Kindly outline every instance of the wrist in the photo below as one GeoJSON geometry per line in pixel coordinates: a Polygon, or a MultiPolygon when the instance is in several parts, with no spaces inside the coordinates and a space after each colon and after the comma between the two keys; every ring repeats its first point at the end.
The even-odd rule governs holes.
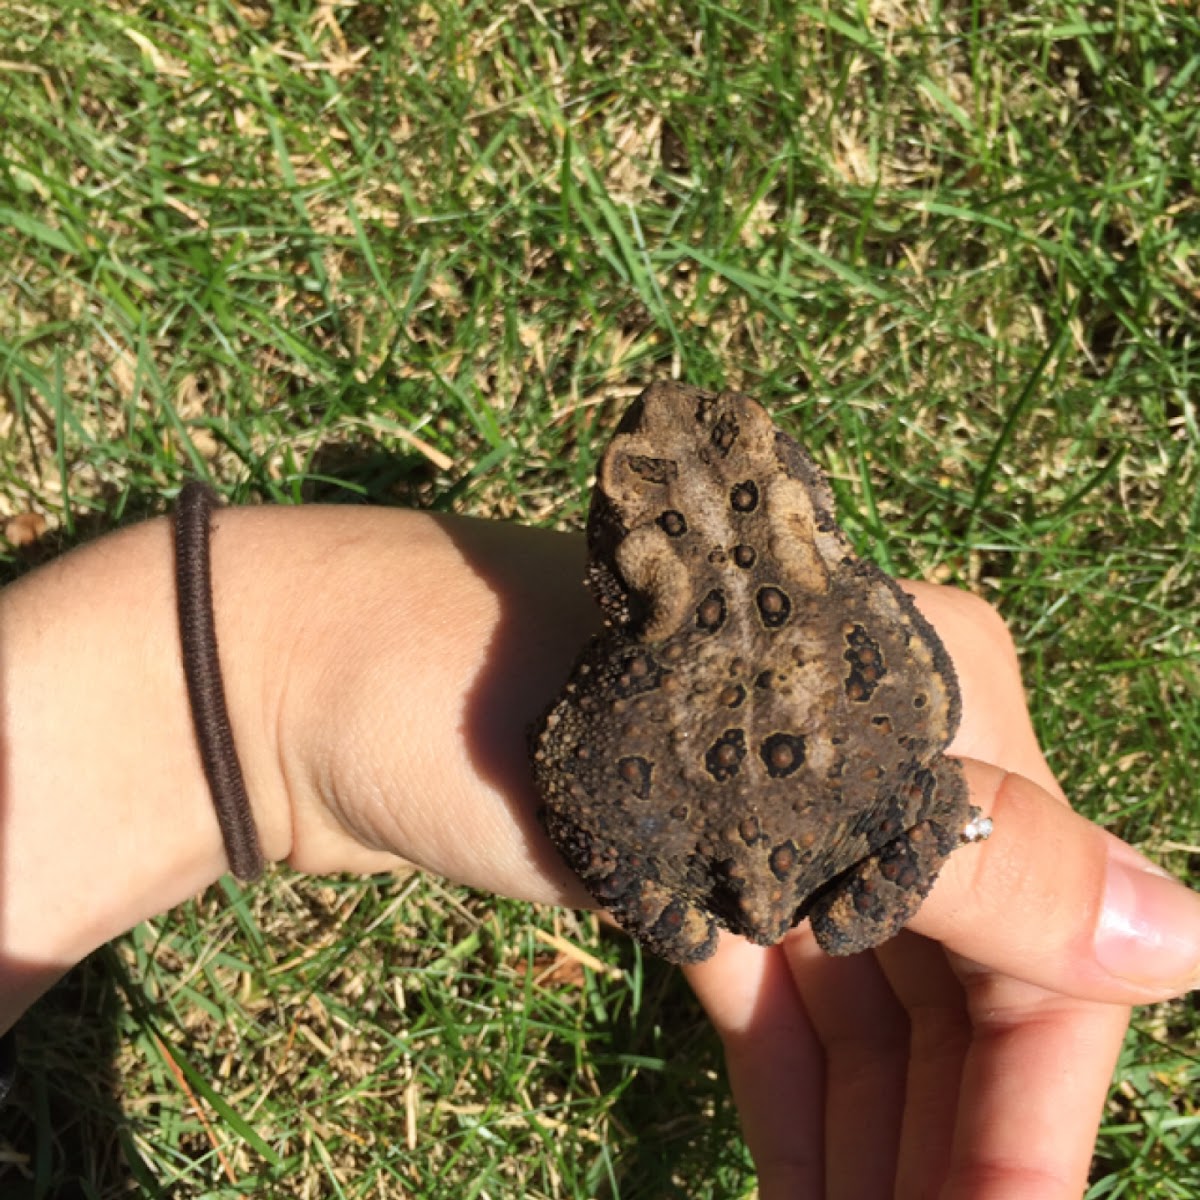
{"type": "Polygon", "coordinates": [[[281,760],[293,806],[291,865],[303,871],[385,870],[403,861],[468,885],[528,899],[587,904],[586,895],[539,828],[526,749],[526,731],[560,687],[578,650],[598,619],[583,582],[583,539],[504,523],[384,509],[307,509],[305,543],[294,584],[304,619],[293,621],[288,690],[280,716],[281,760]]]}

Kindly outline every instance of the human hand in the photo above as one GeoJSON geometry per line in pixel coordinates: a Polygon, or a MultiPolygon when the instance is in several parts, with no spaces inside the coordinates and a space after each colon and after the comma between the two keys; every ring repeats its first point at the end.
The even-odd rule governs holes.
{"type": "Polygon", "coordinates": [[[991,841],[952,854],[929,898],[903,934],[871,952],[840,960],[823,955],[804,926],[768,950],[725,936],[713,958],[686,971],[723,1040],[732,1084],[764,1200],[800,1197],[940,1197],[944,1200],[1058,1200],[1082,1195],[1105,1096],[1133,1003],[1161,999],[1200,983],[1200,909],[1190,892],[1162,876],[1128,846],[1071,812],[1038,747],[1028,718],[1012,642],[995,612],[965,592],[908,584],[956,663],[963,694],[963,722],[951,750],[963,759],[974,803],[996,822],[991,841]]]}

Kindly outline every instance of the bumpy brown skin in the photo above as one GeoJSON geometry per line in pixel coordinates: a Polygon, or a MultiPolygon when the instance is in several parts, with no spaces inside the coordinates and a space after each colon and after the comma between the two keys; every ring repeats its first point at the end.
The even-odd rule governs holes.
{"type": "Polygon", "coordinates": [[[933,630],[896,583],[871,563],[857,559],[835,520],[828,482],[807,454],[749,397],[662,383],[651,386],[631,405],[602,461],[589,519],[589,582],[606,616],[607,629],[586,647],[561,695],[532,734],[532,757],[547,832],[596,899],[648,949],[673,962],[698,962],[714,952],[717,924],[765,945],[774,943],[805,916],[826,952],[850,955],[890,938],[913,915],[973,815],[959,765],[941,754],[959,723],[959,693],[952,664],[933,630]]]}

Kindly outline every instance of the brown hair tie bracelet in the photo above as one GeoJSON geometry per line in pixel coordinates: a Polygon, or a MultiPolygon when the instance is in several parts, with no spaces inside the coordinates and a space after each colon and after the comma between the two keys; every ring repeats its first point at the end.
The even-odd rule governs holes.
{"type": "Polygon", "coordinates": [[[243,881],[253,880],[263,872],[264,860],[230,725],[219,661],[212,591],[210,548],[210,516],[220,503],[213,490],[201,482],[188,482],[179,493],[174,516],[174,539],[177,601],[183,665],[195,733],[232,873],[243,881]]]}

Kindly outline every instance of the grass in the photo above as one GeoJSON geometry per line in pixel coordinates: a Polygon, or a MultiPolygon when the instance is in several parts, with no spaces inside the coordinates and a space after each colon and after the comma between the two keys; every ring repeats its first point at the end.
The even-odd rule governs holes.
{"type": "MultiPolygon", "coordinates": [[[[578,526],[595,458],[631,389],[657,375],[738,387],[761,395],[831,471],[851,536],[890,570],[965,585],[998,604],[1018,638],[1038,730],[1076,806],[1196,885],[1200,880],[1200,815],[1193,766],[1200,749],[1200,20],[1186,3],[775,2],[367,3],[8,1],[0,6],[0,511],[8,526],[7,578],[65,545],[163,508],[186,474],[207,473],[235,500],[411,503],[533,523],[578,526]]],[[[754,1187],[713,1039],[677,976],[579,918],[454,891],[432,880],[304,880],[281,873],[247,892],[222,887],[106,949],[36,1010],[26,1031],[22,1103],[0,1116],[0,1185],[6,1197],[46,1196],[73,1180],[84,1195],[743,1196],[754,1187]]],[[[1197,1009],[1183,1001],[1141,1011],[1125,1050],[1094,1161],[1092,1197],[1200,1194],[1197,1009]]]]}

